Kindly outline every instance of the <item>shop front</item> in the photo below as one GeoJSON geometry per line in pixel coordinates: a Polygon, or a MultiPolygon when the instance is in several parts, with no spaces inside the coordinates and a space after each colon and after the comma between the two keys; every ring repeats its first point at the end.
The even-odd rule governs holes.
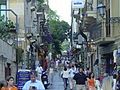
{"type": "Polygon", "coordinates": [[[111,45],[107,45],[103,47],[101,47],[100,51],[101,57],[101,61],[100,66],[102,75],[104,73],[108,73],[110,76],[113,72],[115,67],[114,63],[115,65],[114,58],[114,52],[113,54],[114,50],[118,47],[114,44],[109,44],[111,45]]]}
{"type": "Polygon", "coordinates": [[[103,65],[104,65],[105,72],[109,74],[113,74],[112,73],[114,69],[113,54],[113,52],[109,52],[111,53],[102,54],[102,56],[104,59],[105,60],[103,65]]]}

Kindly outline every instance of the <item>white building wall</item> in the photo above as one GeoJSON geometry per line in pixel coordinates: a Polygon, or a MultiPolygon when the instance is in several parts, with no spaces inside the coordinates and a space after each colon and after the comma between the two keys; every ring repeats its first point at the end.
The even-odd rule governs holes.
{"type": "Polygon", "coordinates": [[[5,77],[5,71],[4,73],[5,70],[4,65],[4,61],[0,56],[0,73],[1,71],[0,76],[0,81],[2,81],[5,77]]]}
{"type": "Polygon", "coordinates": [[[0,47],[1,45],[0,52],[0,73],[1,71],[0,76],[0,81],[3,80],[5,80],[5,71],[6,63],[10,63],[11,65],[11,72],[12,76],[15,76],[16,72],[16,68],[15,63],[12,62],[15,61],[16,61],[16,50],[11,46],[2,40],[0,38],[0,47]],[[2,56],[3,56],[3,57],[2,58],[2,56]]]}

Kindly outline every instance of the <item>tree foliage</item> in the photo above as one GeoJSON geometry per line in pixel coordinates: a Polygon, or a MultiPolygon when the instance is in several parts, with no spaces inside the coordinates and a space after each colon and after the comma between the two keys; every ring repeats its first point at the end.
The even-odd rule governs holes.
{"type": "Polygon", "coordinates": [[[43,6],[44,0],[37,0],[38,2],[37,7],[38,5],[37,11],[39,11],[43,10],[44,7],[43,6]]]}
{"type": "Polygon", "coordinates": [[[51,10],[49,10],[49,15],[48,16],[50,28],[50,32],[52,33],[53,41],[52,47],[53,45],[52,49],[53,48],[54,55],[61,54],[61,50],[62,50],[61,46],[62,42],[68,37],[65,35],[66,32],[69,28],[70,27],[68,23],[64,21],[60,21],[59,17],[56,13],[55,11],[51,10]]]}
{"type": "Polygon", "coordinates": [[[40,4],[44,3],[44,0],[37,0],[40,4]]]}
{"type": "Polygon", "coordinates": [[[3,38],[8,36],[10,34],[7,33],[6,22],[4,20],[4,16],[0,16],[0,38],[3,39],[3,38]]]}
{"type": "Polygon", "coordinates": [[[69,26],[67,22],[63,21],[56,20],[58,21],[54,20],[51,20],[50,23],[50,28],[53,38],[59,40],[60,41],[60,45],[66,38],[65,32],[66,34],[66,32],[69,28],[69,26]]]}
{"type": "Polygon", "coordinates": [[[65,39],[61,46],[62,50],[65,51],[69,49],[70,45],[70,44],[67,39],[65,39]]]}
{"type": "Polygon", "coordinates": [[[47,16],[51,22],[51,20],[59,21],[57,20],[59,20],[59,16],[57,15],[55,11],[54,11],[49,8],[48,16],[47,16]]]}

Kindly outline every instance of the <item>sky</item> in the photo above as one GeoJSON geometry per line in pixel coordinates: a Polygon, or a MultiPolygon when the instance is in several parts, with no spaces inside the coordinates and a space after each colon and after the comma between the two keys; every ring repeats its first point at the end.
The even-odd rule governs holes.
{"type": "Polygon", "coordinates": [[[71,23],[71,0],[49,0],[49,5],[52,10],[56,11],[57,15],[60,16],[60,20],[63,20],[69,23],[70,25],[71,23]]]}

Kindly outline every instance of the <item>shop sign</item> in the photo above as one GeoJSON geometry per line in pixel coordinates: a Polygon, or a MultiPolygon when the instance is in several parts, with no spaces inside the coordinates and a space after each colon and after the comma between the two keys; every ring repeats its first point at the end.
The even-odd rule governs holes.
{"type": "Polygon", "coordinates": [[[22,69],[24,70],[19,70],[17,74],[17,85],[19,90],[23,90],[22,89],[25,83],[29,80],[30,80],[30,70],[22,69]]]}
{"type": "Polygon", "coordinates": [[[72,9],[77,9],[84,8],[85,2],[85,0],[72,0],[72,9]]]}

